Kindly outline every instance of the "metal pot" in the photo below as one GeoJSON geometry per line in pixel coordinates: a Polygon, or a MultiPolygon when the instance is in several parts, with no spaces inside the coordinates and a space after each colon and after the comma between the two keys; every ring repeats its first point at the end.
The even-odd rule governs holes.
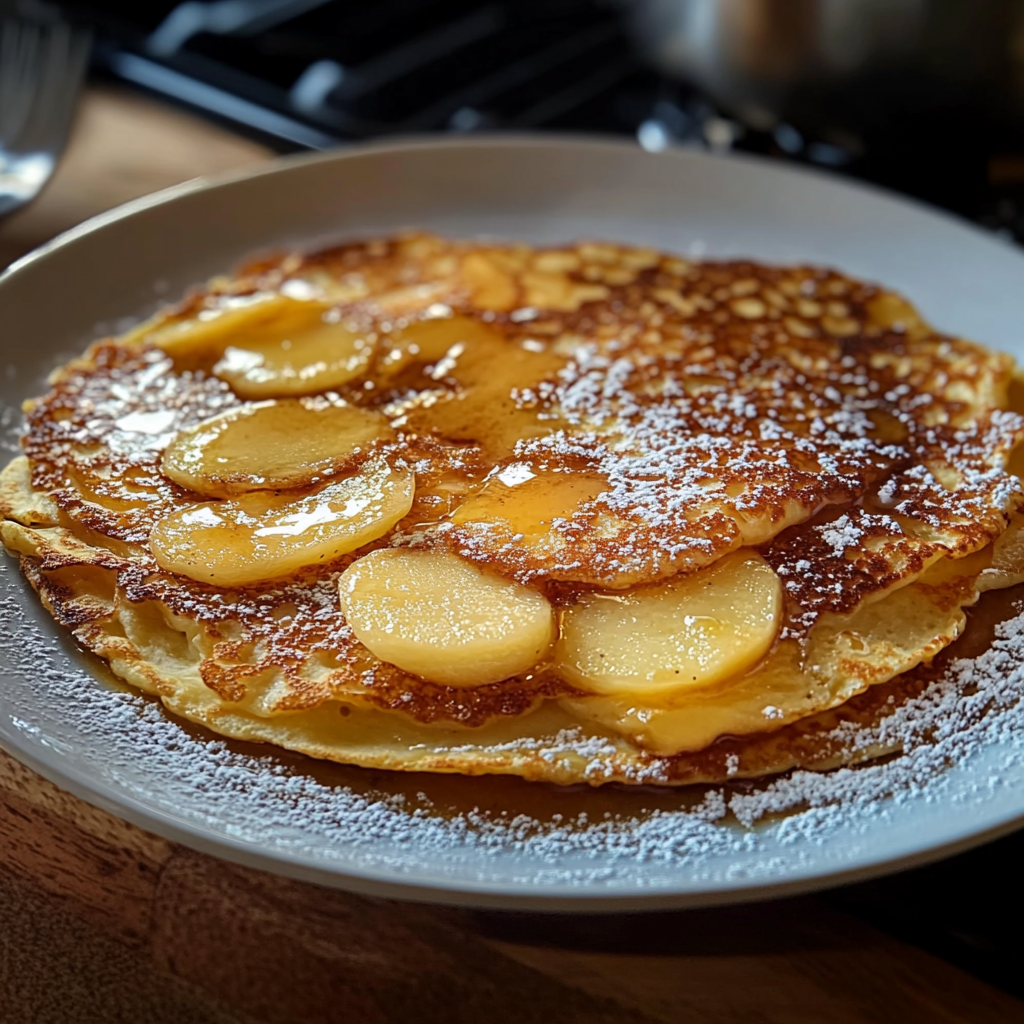
{"type": "Polygon", "coordinates": [[[641,52],[660,70],[695,83],[726,110],[753,128],[769,129],[783,122],[817,135],[848,141],[917,117],[976,115],[1024,126],[1024,0],[620,0],[641,52]]]}

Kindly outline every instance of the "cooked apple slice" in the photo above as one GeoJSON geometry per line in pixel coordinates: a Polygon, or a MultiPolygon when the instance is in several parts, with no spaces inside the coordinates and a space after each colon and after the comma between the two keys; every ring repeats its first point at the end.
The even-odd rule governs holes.
{"type": "Polygon", "coordinates": [[[341,608],[356,637],[378,658],[430,681],[454,687],[470,687],[497,682],[528,671],[546,654],[554,637],[554,615],[550,604],[543,594],[485,571],[451,553],[381,548],[354,562],[340,577],[341,608]]]}
{"type": "Polygon", "coordinates": [[[415,401],[396,413],[395,426],[428,436],[434,435],[459,444],[479,444],[485,457],[496,461],[508,456],[518,441],[549,434],[561,425],[550,415],[540,418],[537,408],[523,398],[544,381],[555,379],[567,360],[547,343],[532,339],[518,345],[487,325],[462,315],[417,321],[388,337],[380,364],[381,373],[397,384],[420,390],[425,381],[437,381],[442,387],[425,402],[415,401]]]}
{"type": "Polygon", "coordinates": [[[267,398],[279,396],[310,394],[339,386],[362,374],[369,365],[375,340],[372,333],[354,329],[338,319],[338,313],[329,302],[317,299],[299,299],[279,294],[261,293],[224,300],[219,307],[202,310],[194,317],[138,330],[130,336],[159,346],[177,361],[217,360],[212,372],[229,383],[242,398],[267,398]]]}
{"type": "Polygon", "coordinates": [[[374,343],[372,334],[357,333],[340,323],[326,322],[319,316],[314,322],[268,331],[261,336],[245,336],[226,348],[222,357],[213,368],[213,374],[226,381],[241,398],[250,398],[310,394],[338,387],[363,374],[369,365],[374,343]]]}
{"type": "Polygon", "coordinates": [[[467,349],[481,344],[493,346],[500,337],[488,326],[465,316],[440,316],[414,321],[392,332],[383,341],[378,366],[380,376],[387,379],[395,378],[411,368],[422,374],[427,373],[436,379],[452,372],[467,349]]]}
{"type": "Polygon", "coordinates": [[[130,341],[143,341],[156,345],[175,358],[197,355],[201,353],[222,352],[232,338],[242,333],[258,332],[272,324],[286,321],[299,311],[303,313],[316,310],[319,317],[327,307],[322,301],[301,300],[274,292],[257,292],[249,295],[220,297],[216,305],[200,309],[195,315],[182,319],[164,320],[159,316],[128,333],[125,338],[130,341]]]}
{"type": "Polygon", "coordinates": [[[220,414],[180,433],[164,452],[161,467],[164,474],[185,488],[213,497],[226,497],[255,490],[279,490],[309,485],[344,468],[354,454],[363,451],[376,440],[394,436],[384,416],[345,403],[322,399],[284,399],[245,404],[220,414]]]}
{"type": "Polygon", "coordinates": [[[391,469],[381,458],[368,461],[357,475],[334,481],[314,493],[297,498],[266,492],[257,492],[226,501],[197,504],[175,512],[158,522],[149,541],[157,562],[162,568],[215,586],[232,587],[288,576],[307,566],[325,564],[383,535],[411,509],[414,491],[414,476],[411,471],[391,469]]]}
{"type": "Polygon", "coordinates": [[[250,295],[222,297],[218,305],[201,309],[193,316],[171,319],[160,313],[122,335],[121,341],[127,344],[148,343],[158,346],[173,358],[196,355],[200,352],[215,350],[222,351],[226,344],[225,338],[238,331],[257,327],[281,314],[291,300],[273,292],[258,292],[250,295]]]}
{"type": "Polygon", "coordinates": [[[587,691],[640,698],[662,698],[685,690],[704,687],[743,673],[765,655],[774,642],[779,627],[782,604],[782,582],[758,554],[740,550],[700,571],[625,594],[588,594],[564,611],[555,657],[560,670],[571,683],[587,691]]]}

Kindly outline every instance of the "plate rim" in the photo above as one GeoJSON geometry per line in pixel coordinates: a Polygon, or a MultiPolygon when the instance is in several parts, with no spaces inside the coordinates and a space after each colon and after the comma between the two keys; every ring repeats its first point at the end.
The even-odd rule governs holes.
{"type": "Polygon", "coordinates": [[[124,793],[117,801],[90,783],[88,774],[61,769],[8,742],[8,734],[0,734],[0,749],[48,781],[97,808],[147,832],[207,855],[257,870],[362,896],[472,909],[542,913],[608,914],[709,908],[773,901],[860,882],[930,864],[1008,835],[1024,826],[1024,811],[1012,814],[980,831],[965,831],[946,842],[881,860],[866,856],[843,870],[818,870],[790,880],[763,880],[749,884],[713,883],[699,889],[652,889],[610,894],[572,884],[550,886],[530,892],[510,892],[491,882],[461,882],[458,887],[436,882],[404,882],[386,878],[382,870],[349,866],[342,872],[294,853],[282,858],[223,834],[213,838],[201,828],[124,793]]]}
{"type": "Polygon", "coordinates": [[[762,154],[738,152],[720,153],[680,146],[654,152],[612,134],[502,131],[480,132],[464,136],[409,133],[332,149],[278,155],[260,163],[207,175],[201,175],[135,198],[94,215],[33,248],[0,271],[0,288],[13,276],[66,245],[138,213],[200,191],[214,189],[257,178],[283,173],[294,167],[333,162],[398,151],[446,149],[537,146],[543,148],[601,148],[643,155],[647,158],[714,163],[720,161],[748,166],[782,177],[802,177],[852,192],[944,221],[949,227],[969,233],[976,241],[990,244],[1005,254],[1018,254],[1024,262],[1024,251],[1008,239],[956,213],[874,183],[847,177],[825,168],[804,164],[786,164],[762,154]]]}
{"type": "MultiPolygon", "coordinates": [[[[983,844],[1024,826],[1024,799],[1017,810],[995,815],[981,829],[967,824],[944,841],[919,847],[909,844],[895,856],[863,853],[841,869],[819,866],[817,870],[798,869],[794,877],[762,878],[754,882],[704,881],[693,888],[634,888],[630,891],[606,892],[595,886],[559,883],[510,892],[510,883],[473,880],[406,881],[382,868],[364,868],[350,864],[341,869],[295,852],[270,851],[179,818],[126,792],[116,792],[56,756],[48,761],[0,724],[0,748],[52,783],[112,815],[163,838],[216,857],[280,875],[370,896],[485,909],[543,912],[600,913],[709,907],[780,898],[864,880],[926,864],[983,844]]],[[[1010,242],[954,214],[872,184],[848,179],[820,168],[786,164],[755,154],[718,154],[679,148],[653,154],[635,144],[614,136],[516,132],[477,134],[469,137],[405,135],[339,149],[287,155],[246,167],[186,181],[123,203],[61,233],[16,260],[0,274],[0,295],[10,279],[46,260],[48,256],[113,224],[200,191],[213,190],[256,178],[285,174],[292,168],[390,153],[414,153],[438,149],[539,148],[607,149],[642,154],[647,158],[711,163],[724,160],[785,177],[803,177],[940,220],[947,227],[966,232],[1005,256],[1024,258],[1010,242]]]]}

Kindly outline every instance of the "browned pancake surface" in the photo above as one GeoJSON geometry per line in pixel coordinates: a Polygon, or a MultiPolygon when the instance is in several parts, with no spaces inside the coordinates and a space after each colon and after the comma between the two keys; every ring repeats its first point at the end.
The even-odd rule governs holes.
{"type": "MultiPolygon", "coordinates": [[[[768,267],[747,262],[697,264],[643,250],[585,243],[557,250],[475,245],[415,236],[261,261],[193,296],[169,315],[182,320],[225,299],[328,275],[342,315],[379,338],[369,373],[338,391],[347,401],[386,412],[399,433],[359,457],[382,453],[416,468],[417,503],[393,534],[376,543],[443,548],[546,591],[557,604],[593,587],[621,588],[697,568],[742,545],[757,545],[788,588],[786,635],[799,640],[825,614],[840,615],[920,574],[938,555],[962,559],[1000,537],[1019,500],[1019,483],[1003,467],[1023,432],[1021,418],[1003,411],[1012,364],[987,349],[931,331],[903,299],[823,269],[768,267]],[[445,364],[408,358],[398,374],[388,369],[395,338],[410,325],[453,314],[486,325],[494,340],[445,364]],[[525,472],[538,481],[534,503],[489,521],[465,516],[475,499],[502,508],[502,474],[525,472]]],[[[230,591],[160,570],[146,545],[154,524],[169,513],[201,500],[160,473],[161,452],[177,432],[241,402],[205,361],[178,362],[143,340],[101,342],[57,375],[52,392],[30,405],[25,443],[33,489],[52,499],[53,522],[25,522],[25,488],[4,501],[6,514],[30,526],[64,529],[74,537],[24,550],[32,576],[59,617],[85,640],[107,628],[125,602],[201,626],[201,679],[224,703],[244,702],[273,676],[263,707],[268,715],[349,700],[423,723],[477,727],[495,718],[516,719],[573,690],[543,666],[529,677],[467,690],[426,683],[378,661],[354,639],[337,605],[336,576],[366,549],[287,581],[230,591]],[[81,599],[88,578],[95,600],[81,599]]],[[[737,740],[664,769],[670,782],[706,775],[747,741],[737,740]]]]}

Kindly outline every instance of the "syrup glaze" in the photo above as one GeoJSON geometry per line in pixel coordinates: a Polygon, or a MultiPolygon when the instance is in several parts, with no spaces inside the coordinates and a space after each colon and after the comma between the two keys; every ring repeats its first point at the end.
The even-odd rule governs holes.
{"type": "Polygon", "coordinates": [[[241,700],[247,678],[272,666],[288,680],[276,706],[282,712],[349,697],[426,721],[475,725],[497,715],[514,716],[573,689],[544,665],[522,678],[465,690],[424,682],[375,660],[354,639],[338,608],[336,578],[357,556],[384,545],[445,549],[543,591],[558,606],[593,588],[626,588],[706,565],[740,545],[756,545],[787,586],[787,636],[799,640],[823,613],[841,614],[946,556],[962,557],[986,547],[1004,531],[1019,485],[1002,467],[1024,431],[1020,417],[1004,412],[1009,362],[970,343],[934,334],[899,297],[827,270],[734,263],[694,264],[642,250],[587,244],[560,250],[466,246],[417,236],[263,260],[191,297],[159,322],[166,327],[245,296],[310,289],[335,311],[334,321],[365,342],[366,370],[329,394],[387,418],[393,430],[352,457],[347,472],[373,456],[406,465],[417,475],[411,512],[386,537],[322,567],[298,571],[291,579],[237,589],[211,587],[159,569],[147,545],[156,523],[202,499],[161,473],[161,455],[179,432],[242,404],[223,374],[221,349],[166,353],[151,323],[122,341],[102,341],[57,376],[51,393],[29,407],[26,443],[35,488],[48,492],[79,537],[109,551],[109,567],[127,601],[160,601],[179,616],[204,623],[217,645],[202,678],[226,700],[241,700]]]}

